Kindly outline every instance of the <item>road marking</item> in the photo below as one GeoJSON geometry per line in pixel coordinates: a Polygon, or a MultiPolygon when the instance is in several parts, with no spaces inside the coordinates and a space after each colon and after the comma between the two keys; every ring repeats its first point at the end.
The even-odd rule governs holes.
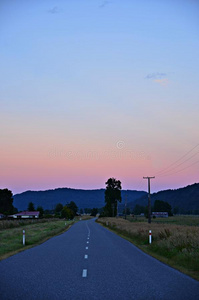
{"type": "Polygon", "coordinates": [[[87,277],[87,269],[83,269],[82,276],[83,277],[87,277]]]}
{"type": "Polygon", "coordinates": [[[88,255],[85,255],[84,258],[87,259],[88,259],[88,255]]]}
{"type": "Polygon", "coordinates": [[[88,247],[86,247],[86,250],[88,250],[88,247]]]}
{"type": "Polygon", "coordinates": [[[87,239],[89,240],[89,236],[87,239]]]}
{"type": "Polygon", "coordinates": [[[87,244],[89,244],[89,241],[87,241],[87,244]]]}
{"type": "Polygon", "coordinates": [[[88,230],[88,234],[90,235],[90,229],[86,221],[86,225],[88,230]]]}

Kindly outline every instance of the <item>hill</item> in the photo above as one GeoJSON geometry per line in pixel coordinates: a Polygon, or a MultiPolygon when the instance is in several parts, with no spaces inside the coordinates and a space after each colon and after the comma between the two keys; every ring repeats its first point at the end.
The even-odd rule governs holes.
{"type": "MultiPolygon", "coordinates": [[[[79,209],[83,208],[102,208],[105,204],[104,199],[104,195],[105,189],[85,190],[80,189],[62,188],[58,188],[53,190],[39,191],[28,191],[18,194],[14,195],[14,199],[13,204],[19,211],[27,209],[29,202],[33,202],[36,208],[37,206],[41,206],[45,209],[49,209],[50,210],[54,209],[57,203],[61,203],[64,205],[71,201],[75,202],[79,209]]],[[[126,190],[128,191],[122,190],[122,198],[123,204],[125,200],[124,194],[128,192],[128,202],[132,202],[135,201],[147,193],[143,191],[138,191],[126,190]]]]}
{"type": "MultiPolygon", "coordinates": [[[[174,209],[175,207],[176,213],[182,213],[180,214],[188,213],[199,214],[199,183],[194,183],[196,184],[189,185],[183,188],[176,189],[172,190],[170,189],[151,194],[151,201],[152,205],[154,204],[155,200],[160,200],[168,202],[172,207],[174,209]]],[[[148,199],[147,195],[146,195],[137,200],[133,201],[127,205],[132,209],[133,209],[137,203],[138,204],[144,206],[148,205],[148,199]]]]}

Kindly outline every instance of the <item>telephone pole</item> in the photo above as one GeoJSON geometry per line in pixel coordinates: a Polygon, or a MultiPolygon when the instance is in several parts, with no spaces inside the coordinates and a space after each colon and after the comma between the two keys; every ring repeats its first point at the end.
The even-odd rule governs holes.
{"type": "Polygon", "coordinates": [[[152,179],[156,177],[154,176],[152,177],[143,177],[143,179],[148,179],[148,223],[151,223],[151,206],[150,191],[150,179],[152,179]]]}
{"type": "Polygon", "coordinates": [[[127,204],[127,194],[125,194],[125,218],[126,220],[126,216],[127,212],[126,214],[127,204]]]}

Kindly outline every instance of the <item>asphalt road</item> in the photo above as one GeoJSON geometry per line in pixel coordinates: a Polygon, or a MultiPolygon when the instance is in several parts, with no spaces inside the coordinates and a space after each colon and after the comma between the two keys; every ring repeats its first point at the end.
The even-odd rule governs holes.
{"type": "Polygon", "coordinates": [[[199,300],[199,282],[163,264],[139,250],[135,246],[94,222],[94,220],[81,221],[72,226],[67,232],[51,239],[40,245],[22,252],[0,262],[0,300],[29,299],[45,300],[64,299],[79,299],[84,300],[101,299],[105,300],[120,299],[151,300],[149,299],[199,300]]]}

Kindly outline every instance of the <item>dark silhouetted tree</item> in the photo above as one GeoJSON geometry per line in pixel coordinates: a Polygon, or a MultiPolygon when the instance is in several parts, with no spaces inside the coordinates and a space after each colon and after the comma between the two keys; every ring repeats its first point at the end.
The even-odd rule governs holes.
{"type": "Polygon", "coordinates": [[[91,212],[91,208],[85,208],[84,210],[85,214],[90,214],[91,212]]]}
{"type": "Polygon", "coordinates": [[[42,206],[38,206],[37,208],[37,212],[38,210],[40,212],[39,217],[42,218],[44,214],[44,211],[42,206]]]}
{"type": "Polygon", "coordinates": [[[31,202],[29,202],[28,207],[28,211],[35,211],[34,204],[31,202]]]}
{"type": "Polygon", "coordinates": [[[13,195],[11,191],[7,189],[0,189],[0,213],[2,213],[6,215],[12,214],[14,209],[13,204],[13,195]]]}
{"type": "Polygon", "coordinates": [[[59,214],[59,212],[60,214],[63,208],[63,205],[60,203],[58,203],[55,208],[55,212],[59,214]]]}
{"type": "Polygon", "coordinates": [[[106,184],[105,197],[105,202],[106,204],[104,208],[104,215],[107,216],[112,217],[116,216],[117,212],[117,201],[121,202],[121,189],[122,189],[120,181],[115,179],[116,178],[109,178],[107,182],[104,184],[106,184]]]}
{"type": "Polygon", "coordinates": [[[73,212],[75,216],[78,210],[78,208],[76,204],[74,203],[76,202],[71,201],[68,205],[67,203],[67,207],[73,211],[73,212]]]}
{"type": "Polygon", "coordinates": [[[172,216],[172,211],[171,213],[172,208],[170,204],[167,202],[159,200],[155,200],[153,210],[155,212],[168,212],[168,215],[171,216],[172,216]]]}
{"type": "Polygon", "coordinates": [[[91,211],[91,216],[95,216],[94,217],[96,216],[98,212],[98,208],[93,208],[91,211]]]}
{"type": "Polygon", "coordinates": [[[74,216],[74,212],[69,208],[70,207],[64,206],[61,212],[61,217],[67,219],[73,219],[75,215],[74,216]]]}

